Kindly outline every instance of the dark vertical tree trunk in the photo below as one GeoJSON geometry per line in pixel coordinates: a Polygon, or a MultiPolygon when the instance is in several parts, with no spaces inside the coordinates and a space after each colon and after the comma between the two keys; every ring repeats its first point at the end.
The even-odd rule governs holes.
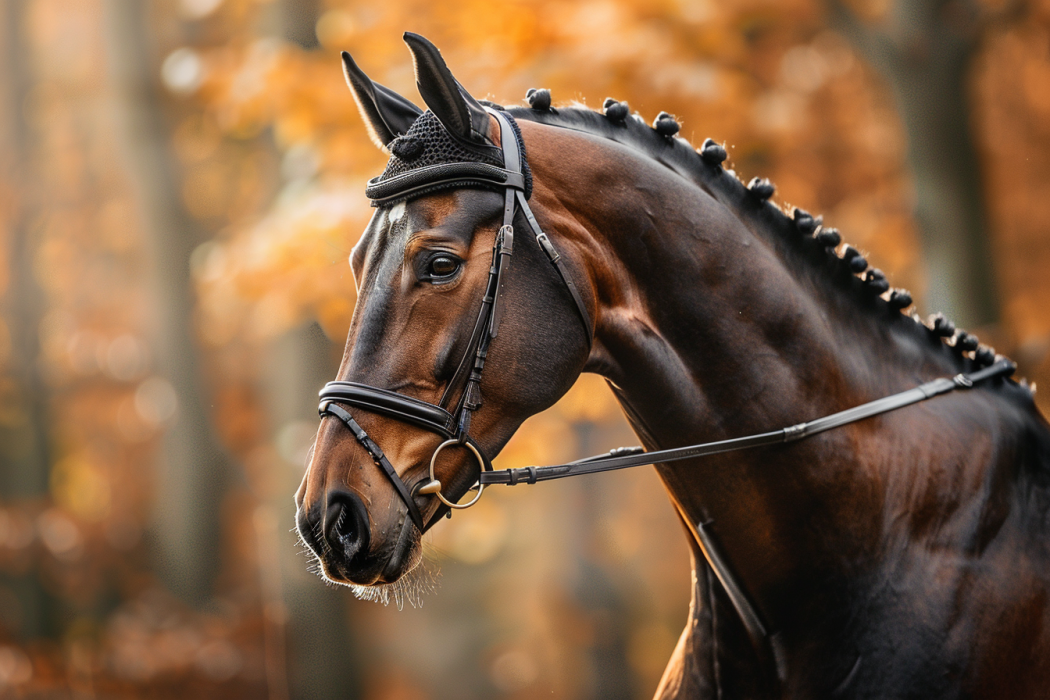
{"type": "Polygon", "coordinates": [[[306,49],[313,49],[319,47],[316,35],[316,24],[319,18],[319,0],[282,0],[280,6],[283,34],[286,39],[293,42],[306,49]]]}
{"type": "Polygon", "coordinates": [[[841,3],[831,0],[832,20],[888,82],[894,93],[907,135],[909,163],[914,177],[917,221],[927,268],[926,307],[947,314],[964,327],[992,324],[998,320],[995,277],[989,240],[980,165],[971,120],[969,85],[971,61],[977,47],[975,15],[965,3],[936,0],[896,0],[884,23],[868,26],[841,3]]]}
{"type": "Polygon", "coordinates": [[[169,589],[190,603],[200,603],[209,597],[220,554],[220,509],[229,463],[212,429],[198,361],[199,354],[192,329],[193,294],[189,263],[192,250],[203,236],[180,202],[176,167],[168,146],[168,130],[155,78],[159,62],[151,50],[149,4],[140,0],[105,0],[105,13],[108,71],[117,102],[126,171],[136,195],[145,228],[155,314],[153,334],[159,374],[170,382],[178,398],[177,417],[164,436],[155,483],[155,520],[152,533],[157,571],[169,589]]]}
{"type": "MultiPolygon", "coordinates": [[[[39,370],[39,328],[46,309],[46,300],[34,277],[34,203],[29,199],[32,195],[32,136],[24,118],[23,108],[32,83],[30,50],[22,43],[25,0],[1,0],[0,5],[0,165],[0,216],[7,215],[0,223],[6,230],[8,288],[2,302],[3,319],[6,323],[10,344],[0,402],[4,406],[0,416],[0,501],[10,504],[44,499],[48,492],[50,455],[47,407],[48,391],[39,370]]],[[[26,639],[54,633],[51,608],[54,602],[41,585],[34,571],[16,576],[5,576],[0,580],[19,600],[18,633],[26,639]]]]}
{"type": "MultiPolygon", "coordinates": [[[[288,613],[282,637],[286,640],[287,683],[291,697],[297,700],[350,700],[363,696],[362,675],[354,649],[351,623],[346,606],[347,591],[323,585],[317,576],[307,571],[308,560],[303,555],[293,531],[295,511],[293,497],[305,464],[286,464],[280,474],[283,478],[275,479],[276,490],[267,496],[267,506],[277,522],[271,547],[277,549],[270,565],[275,565],[280,593],[288,613]]],[[[279,435],[290,430],[304,430],[317,424],[316,392],[335,374],[338,367],[338,355],[318,325],[309,324],[277,338],[270,346],[264,386],[273,433],[279,435]]],[[[282,0],[274,6],[273,22],[282,38],[306,49],[318,47],[315,31],[320,5],[319,0],[282,0]]]]}
{"type": "MultiPolygon", "coordinates": [[[[293,498],[305,465],[287,464],[281,473],[284,478],[275,480],[276,492],[269,495],[269,507],[277,519],[276,540],[272,546],[277,547],[282,592],[289,613],[286,634],[288,645],[288,674],[292,697],[298,699],[354,699],[362,696],[360,669],[354,660],[360,656],[354,653],[349,619],[345,604],[346,590],[325,586],[317,576],[307,571],[308,561],[296,545],[296,536],[293,532],[295,508],[293,498]]],[[[286,334],[273,343],[265,372],[269,411],[275,433],[314,426],[317,422],[316,396],[319,390],[336,372],[339,362],[330,343],[315,323],[286,334]]]]}

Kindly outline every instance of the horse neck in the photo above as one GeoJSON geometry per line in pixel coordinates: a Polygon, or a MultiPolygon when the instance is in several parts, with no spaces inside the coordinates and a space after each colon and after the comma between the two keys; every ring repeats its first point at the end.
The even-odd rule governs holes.
{"type": "MultiPolygon", "coordinates": [[[[799,233],[782,214],[757,201],[736,179],[716,171],[700,175],[644,158],[628,148],[581,139],[574,147],[562,143],[556,152],[577,154],[586,172],[558,171],[558,158],[534,158],[535,194],[579,268],[585,269],[597,300],[595,341],[587,370],[607,376],[627,415],[648,448],[666,448],[769,431],[839,411],[961,370],[957,357],[911,319],[864,293],[862,284],[799,233]]],[[[788,649],[785,659],[807,659],[845,674],[857,665],[847,600],[862,596],[909,551],[945,548],[952,541],[962,553],[988,521],[991,533],[1002,521],[982,504],[993,504],[1012,476],[986,482],[984,475],[1009,462],[1010,445],[998,450],[988,439],[1032,422],[991,392],[947,397],[787,444],[659,466],[659,474],[686,518],[702,524],[746,594],[777,632],[776,649],[788,649]],[[903,548],[901,541],[939,537],[936,547],[903,548]],[[923,515],[935,528],[913,519],[908,505],[921,502],[923,515]],[[963,513],[949,523],[945,513],[963,513]]],[[[743,678],[756,663],[748,644],[726,622],[699,633],[703,615],[696,614],[687,640],[697,650],[706,633],[720,669],[743,668],[743,678]]],[[[705,567],[695,575],[694,609],[727,610],[705,567]]]]}
{"type": "Polygon", "coordinates": [[[617,169],[623,181],[604,184],[602,191],[616,194],[605,202],[584,195],[571,204],[560,194],[562,206],[581,206],[593,247],[586,263],[598,294],[596,345],[589,368],[609,378],[633,420],[653,446],[662,447],[773,429],[823,415],[911,385],[917,373],[933,376],[949,371],[943,357],[923,350],[912,320],[825,280],[805,256],[801,244],[766,224],[782,215],[761,206],[736,180],[722,174],[721,188],[694,182],[660,165],[634,163],[617,169]]]}
{"type": "MultiPolygon", "coordinates": [[[[587,369],[608,378],[631,423],[650,449],[672,447],[769,431],[825,415],[913,386],[918,381],[957,372],[948,353],[934,350],[912,320],[861,294],[859,279],[823,280],[794,229],[786,236],[787,218],[755,200],[736,179],[723,173],[712,183],[647,159],[625,147],[586,140],[573,149],[588,166],[587,172],[558,174],[555,162],[535,164],[537,199],[587,271],[597,298],[595,346],[587,369]]],[[[781,569],[801,566],[800,547],[810,547],[800,526],[813,513],[831,523],[849,517],[855,494],[841,498],[864,461],[846,428],[831,436],[794,443],[790,448],[732,453],[658,468],[672,496],[694,521],[714,520],[731,553],[746,545],[759,569],[761,557],[775,553],[784,560],[761,573],[771,585],[781,569]],[[797,501],[786,507],[779,497],[786,493],[797,501]],[[799,512],[804,503],[815,512],[799,512]]],[[[875,498],[861,506],[877,519],[875,498]]],[[[748,581],[748,561],[738,562],[748,581]]]]}

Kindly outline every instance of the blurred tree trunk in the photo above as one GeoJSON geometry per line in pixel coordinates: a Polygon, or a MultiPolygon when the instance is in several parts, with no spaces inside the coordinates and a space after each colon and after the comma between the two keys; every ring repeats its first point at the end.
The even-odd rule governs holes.
{"type": "MultiPolygon", "coordinates": [[[[349,594],[346,590],[325,585],[316,575],[308,571],[309,560],[298,545],[294,527],[295,508],[293,498],[306,465],[299,459],[289,459],[288,449],[309,435],[317,424],[317,392],[338,370],[338,356],[320,327],[315,322],[286,333],[271,344],[264,374],[268,410],[272,428],[283,453],[273,491],[265,496],[267,507],[277,521],[271,546],[277,550],[271,561],[287,614],[283,632],[286,645],[287,683],[291,697],[297,700],[352,700],[363,696],[361,671],[354,648],[352,631],[346,603],[349,594]]],[[[282,0],[276,4],[270,18],[273,32],[305,49],[318,48],[315,30],[321,4],[316,0],[282,0]]]]}
{"type": "Polygon", "coordinates": [[[309,324],[278,339],[272,344],[265,373],[269,412],[284,457],[273,493],[269,494],[269,505],[277,520],[276,533],[282,592],[287,610],[288,674],[292,697],[299,699],[351,699],[362,697],[362,675],[355,659],[361,658],[354,650],[346,602],[348,590],[327,586],[314,574],[307,571],[309,560],[297,545],[297,536],[293,533],[295,511],[293,495],[302,477],[305,464],[288,458],[290,448],[309,436],[317,421],[317,392],[334,376],[339,364],[331,344],[317,324],[309,324]]]}
{"type": "MultiPolygon", "coordinates": [[[[48,495],[49,471],[48,391],[39,368],[39,327],[46,309],[46,299],[34,276],[34,209],[32,137],[24,116],[24,105],[32,83],[30,49],[22,43],[25,4],[24,0],[0,0],[0,185],[0,224],[3,228],[8,280],[3,300],[3,319],[6,323],[6,338],[0,337],[6,355],[0,401],[0,502],[7,504],[42,500],[48,495]]],[[[49,613],[54,601],[41,585],[34,570],[24,574],[0,579],[19,598],[18,633],[26,639],[54,633],[54,621],[49,613]]]]}
{"type": "Polygon", "coordinates": [[[972,59],[979,47],[978,10],[965,2],[949,0],[895,0],[882,23],[870,24],[858,18],[843,0],[829,0],[833,22],[892,86],[907,135],[909,161],[913,175],[916,198],[915,211],[927,269],[926,306],[932,311],[942,311],[962,326],[973,327],[997,322],[999,314],[980,165],[971,120],[969,85],[972,59]]]}
{"type": "Polygon", "coordinates": [[[316,24],[319,18],[319,0],[282,0],[279,5],[284,38],[297,44],[305,49],[314,49],[319,47],[316,35],[316,24]]]}
{"type": "Polygon", "coordinates": [[[148,3],[137,0],[106,0],[104,4],[108,71],[116,101],[128,179],[135,192],[145,228],[155,311],[154,339],[158,373],[170,382],[178,398],[177,417],[164,436],[155,483],[154,536],[156,569],[169,590],[195,605],[209,598],[220,555],[221,502],[228,472],[228,459],[217,440],[208,415],[192,325],[194,302],[189,262],[191,252],[203,236],[182,205],[176,165],[168,147],[168,127],[162,105],[164,98],[157,86],[159,63],[153,55],[148,3]]]}

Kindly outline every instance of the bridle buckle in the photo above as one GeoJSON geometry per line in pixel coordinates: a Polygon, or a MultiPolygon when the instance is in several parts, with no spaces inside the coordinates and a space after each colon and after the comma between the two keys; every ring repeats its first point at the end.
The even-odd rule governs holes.
{"type": "Polygon", "coordinates": [[[536,239],[552,263],[556,263],[560,259],[560,255],[545,233],[541,231],[536,237],[536,239]]]}

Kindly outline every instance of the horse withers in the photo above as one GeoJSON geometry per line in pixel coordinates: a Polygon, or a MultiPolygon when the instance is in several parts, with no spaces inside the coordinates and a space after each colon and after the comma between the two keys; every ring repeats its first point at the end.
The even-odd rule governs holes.
{"type": "MultiPolygon", "coordinates": [[[[345,53],[345,75],[375,143],[392,154],[386,170],[366,190],[377,210],[350,258],[359,296],[338,378],[322,394],[322,422],[297,500],[299,534],[316,554],[326,577],[368,596],[396,584],[421,561],[421,535],[464,496],[525,418],[551,406],[584,370],[605,376],[647,450],[732,438],[810,421],[944,377],[961,376],[994,363],[996,354],[940,316],[925,324],[904,312],[912,301],[819,220],[797,209],[788,216],[769,202],[773,185],[757,179],[746,186],[724,167],[725,149],[709,140],[698,152],[677,136],[674,119],[662,114],[651,127],[612,99],[601,113],[578,107],[553,110],[546,90],[530,94],[530,108],[505,109],[473,99],[452,76],[435,46],[406,33],[426,111],[368,78],[345,53]]],[[[656,466],[693,539],[694,589],[689,618],[656,697],[1045,697],[1050,687],[1048,507],[1050,503],[1050,431],[1025,385],[999,378],[795,441],[656,466]]]]}

